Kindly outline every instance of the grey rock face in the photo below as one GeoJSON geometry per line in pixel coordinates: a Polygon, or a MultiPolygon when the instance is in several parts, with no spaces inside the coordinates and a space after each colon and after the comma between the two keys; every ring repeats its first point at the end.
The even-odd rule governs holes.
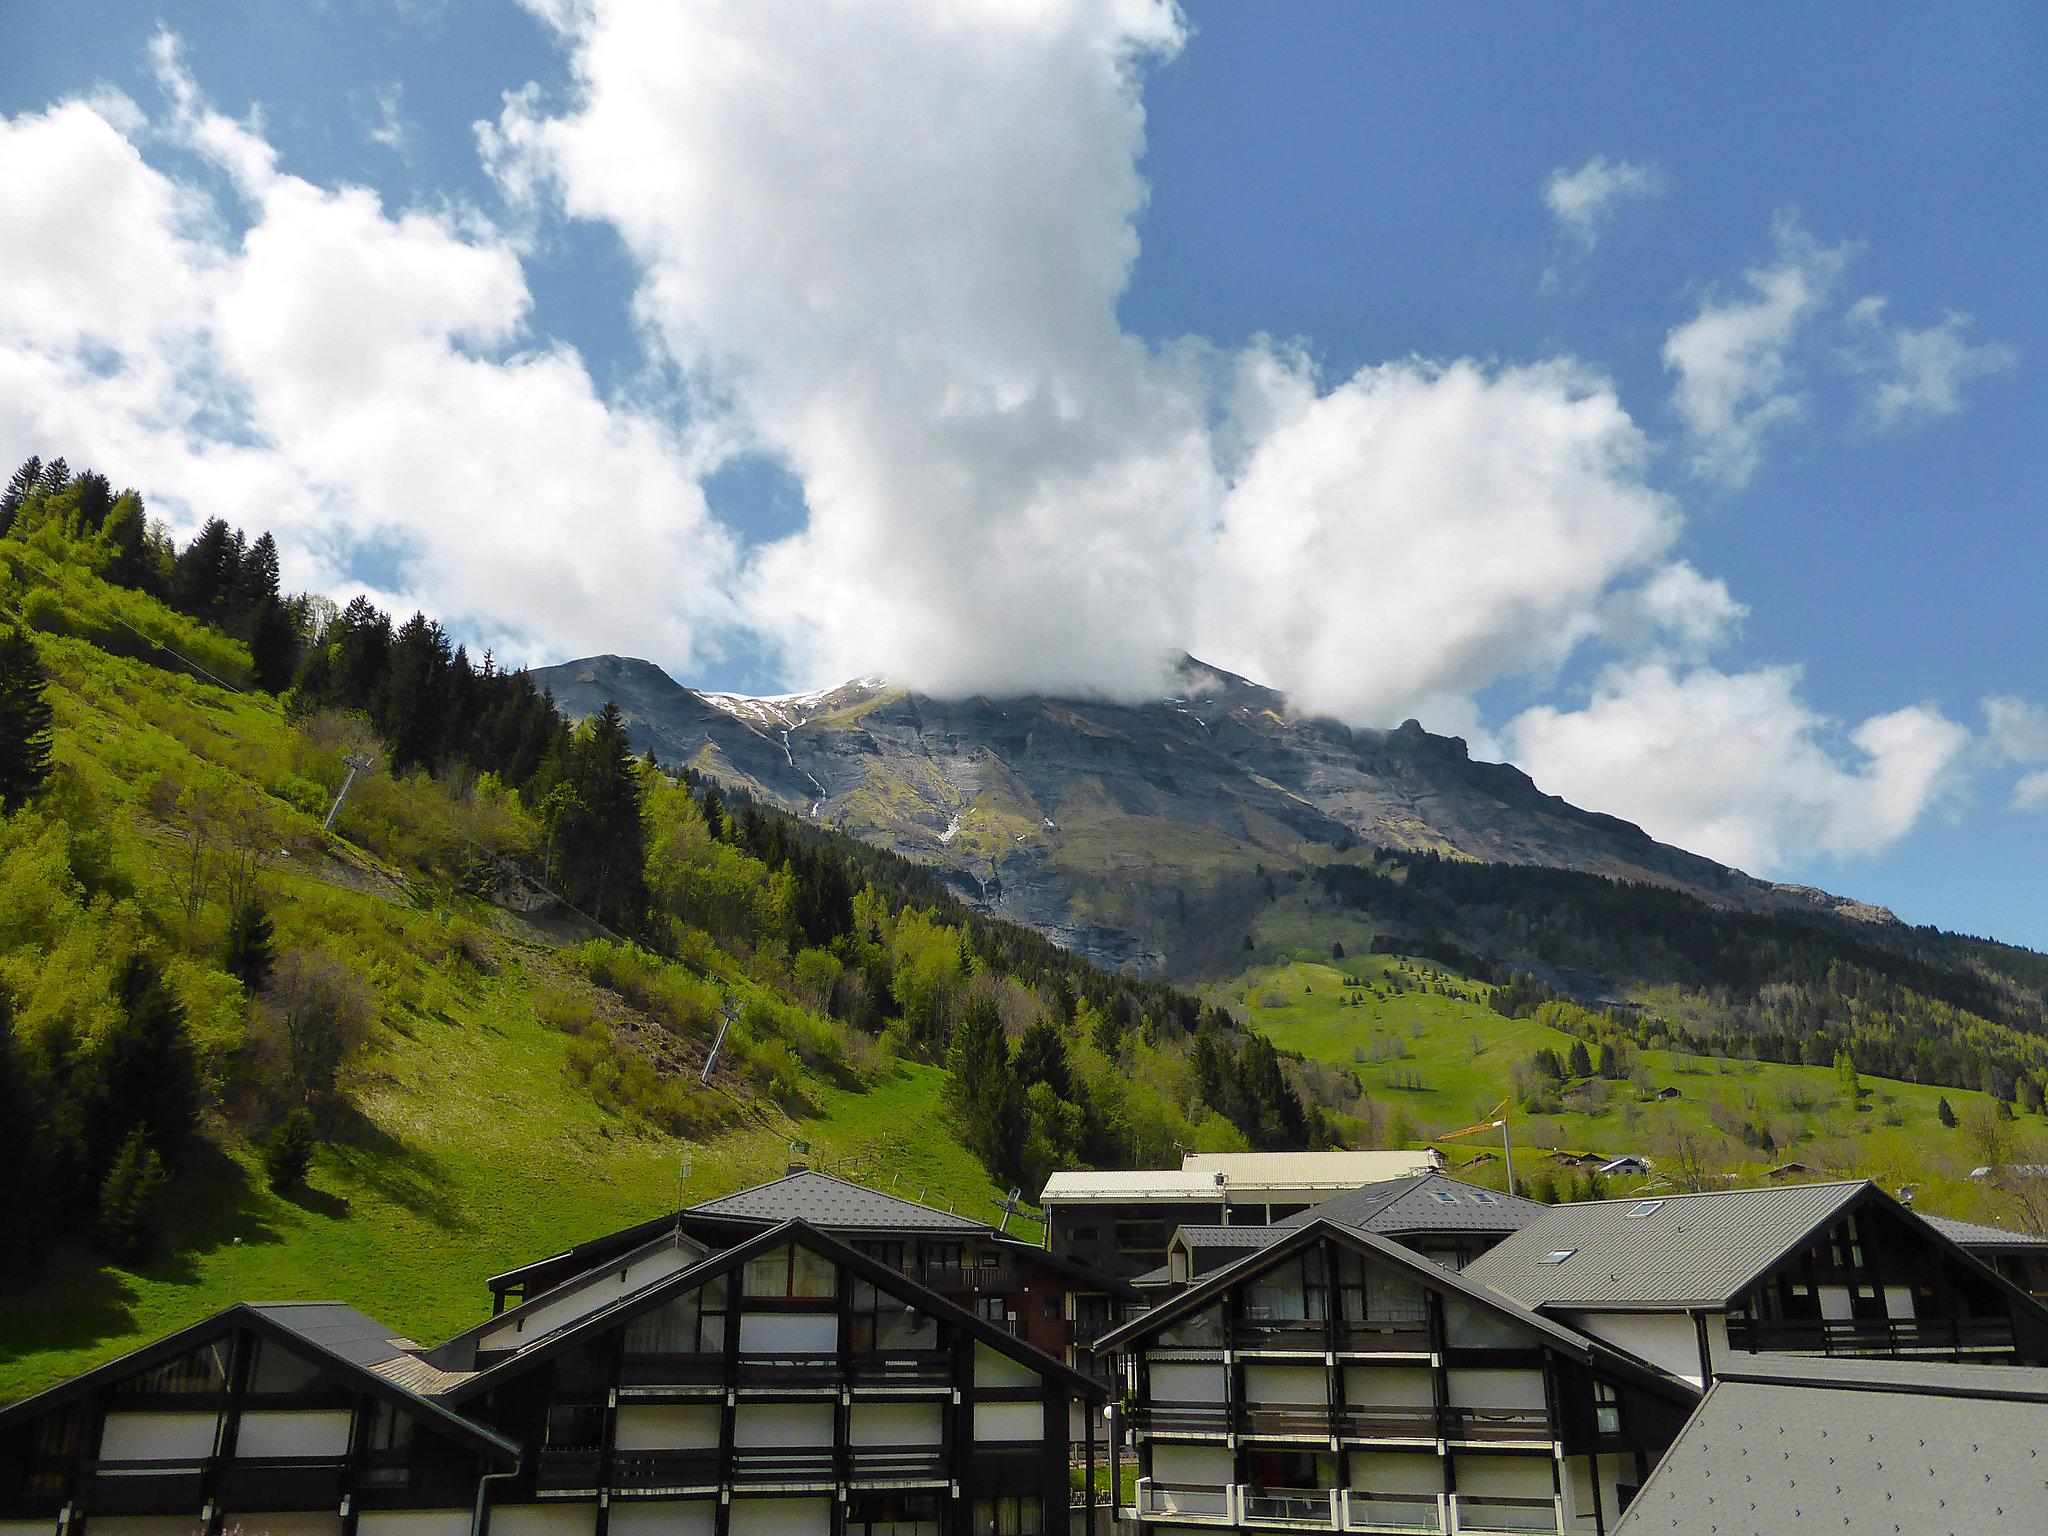
{"type": "Polygon", "coordinates": [[[1394,730],[1362,730],[1293,713],[1280,693],[1186,657],[1177,697],[1136,704],[1040,697],[941,700],[866,681],[811,695],[759,700],[693,692],[646,662],[602,656],[535,673],[572,715],[593,713],[610,697],[624,710],[636,746],[745,787],[769,801],[936,866],[962,894],[1109,965],[1146,970],[1158,965],[1161,914],[1219,881],[1262,867],[1300,868],[1357,845],[1568,869],[1684,888],[1713,901],[1750,909],[1830,910],[1882,921],[1890,915],[1812,890],[1775,886],[1653,839],[1638,826],[1548,796],[1514,766],[1473,761],[1462,739],[1432,735],[1411,720],[1394,730]]]}

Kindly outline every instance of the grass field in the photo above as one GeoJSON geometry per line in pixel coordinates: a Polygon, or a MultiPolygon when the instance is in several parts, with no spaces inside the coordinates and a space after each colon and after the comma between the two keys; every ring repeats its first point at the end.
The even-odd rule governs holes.
{"type": "MultiPolygon", "coordinates": [[[[1869,1176],[1894,1189],[1911,1182],[1924,1210],[1989,1219],[1998,1215],[1991,1194],[1965,1177],[1977,1159],[1968,1125],[1991,1101],[1972,1091],[1866,1078],[1853,1108],[1832,1068],[1770,1064],[1645,1050],[1634,1053],[1638,1082],[1593,1083],[1565,1093],[1558,1113],[1510,1112],[1518,1173],[1525,1179],[1559,1173],[1554,1151],[1661,1156],[1680,1131],[1690,1131],[1705,1145],[1716,1172],[1749,1181],[1779,1163],[1803,1162],[1807,1177],[1869,1176]],[[1737,1119],[1769,1126],[1776,1146],[1768,1155],[1728,1134],[1722,1126],[1737,1119]],[[1962,1125],[1948,1128],[1937,1116],[1944,1097],[1962,1125]]],[[[1513,1069],[1543,1047],[1567,1054],[1573,1038],[1529,1019],[1504,1018],[1484,1002],[1488,989],[1433,962],[1385,955],[1318,961],[1298,955],[1255,966],[1216,992],[1280,1046],[1350,1071],[1383,1113],[1392,1141],[1406,1124],[1426,1138],[1475,1125],[1511,1096],[1513,1069]]],[[[1499,1149],[1496,1134],[1445,1143],[1452,1159],[1499,1149]]],[[[1473,1175],[1499,1183],[1499,1166],[1483,1162],[1473,1175]]]]}

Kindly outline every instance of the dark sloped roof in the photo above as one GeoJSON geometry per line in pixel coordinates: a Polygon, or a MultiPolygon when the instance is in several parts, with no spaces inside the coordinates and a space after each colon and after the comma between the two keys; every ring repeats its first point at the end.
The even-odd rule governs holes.
{"type": "Polygon", "coordinates": [[[1757,1188],[1551,1206],[1466,1268],[1464,1275],[1530,1308],[1647,1308],[1724,1305],[1778,1260],[1803,1245],[1838,1214],[1874,1188],[1864,1181],[1757,1188]],[[1569,1255],[1557,1263],[1544,1260],[1559,1253],[1569,1255]]]}
{"type": "Polygon", "coordinates": [[[1940,1536],[2038,1528],[2043,1484],[2041,1447],[2048,1442],[2048,1370],[1910,1362],[1803,1360],[1746,1366],[1722,1376],[1615,1527],[1616,1536],[1714,1532],[1722,1536],[1771,1536],[1816,1529],[1940,1536]],[[1909,1408],[1896,1399],[1901,1391],[1913,1394],[1909,1408]]]}
{"type": "Polygon", "coordinates": [[[686,1215],[777,1222],[796,1220],[824,1229],[923,1230],[980,1233],[991,1231],[987,1224],[882,1192],[815,1170],[805,1170],[689,1208],[686,1215]]]}
{"type": "Polygon", "coordinates": [[[1371,1185],[1334,1197],[1279,1224],[1295,1224],[1319,1216],[1378,1233],[1481,1232],[1514,1233],[1551,1208],[1538,1202],[1486,1189],[1436,1172],[1371,1185]]]}
{"type": "Polygon", "coordinates": [[[793,1242],[826,1257],[882,1290],[910,1301],[921,1311],[953,1324],[974,1338],[1065,1384],[1074,1394],[1099,1401],[1108,1390],[1101,1384],[903,1274],[864,1255],[840,1239],[801,1220],[791,1220],[761,1230],[725,1250],[709,1253],[692,1265],[639,1288],[546,1335],[510,1356],[473,1373],[449,1390],[449,1401],[464,1401],[516,1377],[580,1339],[618,1325],[673,1296],[702,1285],[716,1276],[739,1270],[753,1256],[793,1242]]]}
{"type": "Polygon", "coordinates": [[[492,1429],[472,1421],[387,1373],[413,1360],[411,1343],[352,1307],[331,1303],[271,1303],[236,1305],[0,1411],[0,1426],[33,1418],[104,1383],[118,1381],[180,1355],[239,1326],[278,1340],[343,1373],[361,1389],[400,1408],[418,1421],[498,1462],[516,1462],[520,1447],[492,1429]]]}
{"type": "Polygon", "coordinates": [[[1925,1214],[1921,1217],[1950,1240],[1967,1249],[2004,1251],[2037,1250],[2048,1252],[2048,1237],[2013,1231],[1991,1225],[1925,1214]]]}
{"type": "Polygon", "coordinates": [[[1234,1225],[1189,1224],[1178,1227],[1175,1236],[1186,1240],[1190,1247],[1198,1251],[1242,1251],[1262,1248],[1269,1245],[1283,1235],[1285,1228],[1279,1225],[1238,1224],[1234,1225]]]}

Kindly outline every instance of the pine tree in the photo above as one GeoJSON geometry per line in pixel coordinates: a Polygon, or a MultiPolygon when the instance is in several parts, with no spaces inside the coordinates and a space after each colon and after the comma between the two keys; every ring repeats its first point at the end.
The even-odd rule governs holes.
{"type": "Polygon", "coordinates": [[[1025,1030],[1016,1047],[1015,1073],[1026,1088],[1036,1083],[1044,1083],[1061,1100],[1073,1098],[1073,1085],[1064,1039],[1057,1025],[1050,1018],[1041,1018],[1025,1030]]]}
{"type": "Polygon", "coordinates": [[[1593,1065],[1586,1045],[1583,1040],[1574,1040],[1569,1054],[1567,1071],[1569,1076],[1575,1079],[1581,1079],[1593,1076],[1593,1065]]]}
{"type": "Polygon", "coordinates": [[[196,1059],[183,1012],[153,958],[138,951],[123,964],[115,991],[120,1010],[117,1022],[96,1042],[86,1084],[86,1145],[95,1167],[107,1167],[123,1138],[136,1130],[146,1136],[152,1154],[176,1162],[195,1125],[200,1095],[196,1059]]]}
{"type": "Polygon", "coordinates": [[[127,1135],[102,1185],[99,1200],[99,1235],[104,1246],[113,1256],[130,1262],[145,1257],[155,1249],[161,1232],[163,1196],[169,1181],[162,1158],[150,1144],[147,1134],[139,1125],[127,1135]]]}
{"type": "Polygon", "coordinates": [[[1954,1129],[1959,1122],[1947,1098],[1943,1095],[1938,1102],[1936,1114],[1939,1123],[1946,1128],[1954,1129]]]}
{"type": "Polygon", "coordinates": [[[4,535],[11,527],[27,498],[36,491],[40,480],[42,465],[39,456],[32,456],[15,471],[0,495],[0,535],[4,535]]]}
{"type": "Polygon", "coordinates": [[[222,954],[223,968],[242,982],[246,990],[251,993],[260,992],[268,980],[274,963],[273,926],[262,901],[253,895],[236,904],[230,916],[222,954]]]}
{"type": "Polygon", "coordinates": [[[54,495],[63,490],[70,484],[71,478],[67,462],[61,455],[44,466],[37,487],[44,496],[54,495]]]}
{"type": "Polygon", "coordinates": [[[272,1190],[285,1191],[303,1187],[317,1140],[315,1122],[310,1110],[302,1105],[286,1115],[265,1143],[263,1157],[266,1179],[272,1190]]]}
{"type": "Polygon", "coordinates": [[[15,812],[44,785],[50,773],[52,713],[46,697],[47,679],[32,639],[26,631],[11,625],[0,633],[0,815],[15,812]]]}

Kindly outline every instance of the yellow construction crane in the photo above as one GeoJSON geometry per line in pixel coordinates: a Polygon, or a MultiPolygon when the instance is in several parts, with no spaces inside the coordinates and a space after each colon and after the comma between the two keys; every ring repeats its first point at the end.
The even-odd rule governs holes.
{"type": "Polygon", "coordinates": [[[1516,1193],[1509,1129],[1511,1099],[1503,1099],[1486,1119],[1470,1127],[1436,1136],[1432,1140],[1439,1142],[1454,1140],[1487,1133],[1497,1129],[1501,1132],[1507,1177],[1507,1190],[1511,1195],[1516,1193]]]}

